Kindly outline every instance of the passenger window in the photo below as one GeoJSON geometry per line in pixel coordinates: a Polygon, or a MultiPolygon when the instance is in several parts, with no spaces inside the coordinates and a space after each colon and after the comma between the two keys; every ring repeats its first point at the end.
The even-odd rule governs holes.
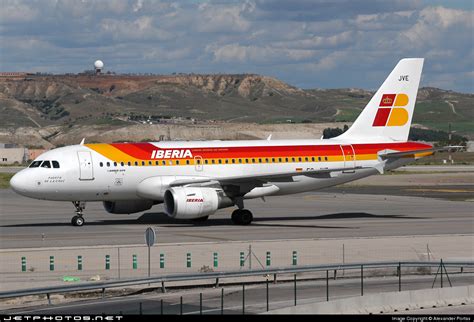
{"type": "Polygon", "coordinates": [[[119,163],[122,165],[120,166],[124,166],[124,162],[119,163]]]}
{"type": "Polygon", "coordinates": [[[152,165],[152,161],[150,161],[147,163],[151,166],[152,165]]]}
{"type": "Polygon", "coordinates": [[[190,160],[186,160],[186,164],[189,165],[190,164],[190,160]]]}
{"type": "MultiPolygon", "coordinates": [[[[103,162],[101,162],[99,163],[100,167],[103,167],[103,162]]],[[[56,161],[53,161],[53,168],[54,166],[54,162],[56,161]]]]}
{"type": "Polygon", "coordinates": [[[215,164],[215,160],[213,159],[211,160],[212,164],[215,164]]]}
{"type": "Polygon", "coordinates": [[[207,163],[208,165],[208,160],[207,159],[204,161],[206,165],[207,163]]]}
{"type": "Polygon", "coordinates": [[[222,164],[222,160],[220,158],[218,161],[219,164],[222,164]]]}
{"type": "Polygon", "coordinates": [[[328,161],[328,157],[325,157],[325,161],[328,161]]]}
{"type": "Polygon", "coordinates": [[[138,162],[136,161],[134,162],[135,166],[138,166],[138,162]]]}
{"type": "Polygon", "coordinates": [[[158,166],[159,165],[159,161],[155,161],[155,165],[158,166]]]}
{"type": "Polygon", "coordinates": [[[302,160],[301,156],[300,158],[299,156],[298,161],[301,162],[302,160]]]}
{"type": "Polygon", "coordinates": [[[285,161],[288,162],[290,160],[287,158],[285,158],[285,161]]]}
{"type": "Polygon", "coordinates": [[[305,156],[305,161],[308,162],[309,161],[307,156],[306,158],[305,156]]]}
{"type": "Polygon", "coordinates": [[[28,167],[33,168],[39,167],[42,162],[43,161],[33,161],[30,165],[30,166],[28,167]]]}
{"type": "Polygon", "coordinates": [[[162,165],[166,165],[166,161],[164,159],[162,162],[162,165]]]}
{"type": "Polygon", "coordinates": [[[269,161],[269,159],[267,158],[265,158],[265,162],[268,163],[269,161]]]}
{"type": "Polygon", "coordinates": [[[179,165],[179,160],[176,160],[176,165],[179,165]]]}
{"type": "Polygon", "coordinates": [[[318,157],[318,161],[321,161],[321,157],[318,157]]]}
{"type": "Polygon", "coordinates": [[[51,166],[50,161],[44,161],[41,165],[41,167],[46,168],[51,168],[51,166]]]}
{"type": "Polygon", "coordinates": [[[282,162],[282,158],[279,158],[278,161],[281,162],[282,162]]]}
{"type": "Polygon", "coordinates": [[[108,162],[106,163],[107,167],[110,167],[110,162],[108,162]]]}
{"type": "Polygon", "coordinates": [[[114,166],[116,167],[117,166],[117,162],[114,162],[114,166]]]}
{"type": "Polygon", "coordinates": [[[201,160],[198,159],[197,162],[197,164],[201,164],[201,160]]]}
{"type": "Polygon", "coordinates": [[[142,164],[143,167],[145,164],[145,162],[144,161],[141,162],[142,164]]]}
{"type": "Polygon", "coordinates": [[[315,157],[312,157],[312,161],[314,162],[315,161],[315,157]]]}
{"type": "Polygon", "coordinates": [[[127,165],[130,166],[131,166],[131,162],[128,162],[127,165]]]}

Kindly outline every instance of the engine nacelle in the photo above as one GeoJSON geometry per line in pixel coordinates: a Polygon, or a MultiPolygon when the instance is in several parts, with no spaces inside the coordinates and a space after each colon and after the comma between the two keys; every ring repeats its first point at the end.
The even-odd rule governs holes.
{"type": "Polygon", "coordinates": [[[167,215],[173,218],[180,219],[194,219],[214,214],[219,209],[232,206],[233,204],[232,200],[224,194],[223,190],[212,188],[186,187],[175,187],[167,190],[164,195],[164,208],[167,215]]]}
{"type": "Polygon", "coordinates": [[[129,214],[139,212],[150,209],[154,205],[154,201],[150,200],[122,200],[118,201],[103,201],[103,205],[105,209],[108,213],[117,214],[129,214]]]}

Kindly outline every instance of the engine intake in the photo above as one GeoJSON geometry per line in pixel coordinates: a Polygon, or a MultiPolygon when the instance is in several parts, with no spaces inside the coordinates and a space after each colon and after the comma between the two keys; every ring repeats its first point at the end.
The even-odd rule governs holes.
{"type": "Polygon", "coordinates": [[[167,190],[164,195],[164,209],[167,215],[173,218],[180,219],[194,219],[211,215],[215,213],[219,209],[229,207],[233,205],[232,201],[221,189],[209,188],[185,187],[175,187],[167,190]]]}

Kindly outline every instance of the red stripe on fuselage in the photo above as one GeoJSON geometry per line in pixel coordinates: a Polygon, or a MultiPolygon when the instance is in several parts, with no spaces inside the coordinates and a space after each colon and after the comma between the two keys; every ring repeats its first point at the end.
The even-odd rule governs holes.
{"type": "Polygon", "coordinates": [[[397,150],[402,152],[404,151],[417,150],[428,149],[433,146],[427,144],[414,142],[406,142],[404,143],[391,143],[369,144],[353,144],[353,147],[356,154],[373,154],[385,149],[397,150]]]}
{"type": "MultiPolygon", "coordinates": [[[[123,152],[135,158],[145,160],[150,160],[154,150],[190,150],[193,156],[200,156],[203,158],[261,158],[284,157],[319,156],[335,156],[342,155],[340,145],[306,145],[284,146],[262,146],[240,147],[217,147],[189,148],[183,147],[162,149],[150,143],[115,143],[111,145],[123,152]]],[[[414,142],[405,142],[403,143],[358,144],[352,144],[356,155],[363,154],[374,154],[382,150],[387,149],[402,151],[418,150],[431,148],[431,145],[414,142]]],[[[342,144],[346,146],[351,144],[342,144]]]]}
{"type": "Polygon", "coordinates": [[[141,159],[146,160],[151,158],[152,151],[157,148],[152,144],[150,143],[113,143],[111,145],[123,152],[137,159],[141,159]]]}

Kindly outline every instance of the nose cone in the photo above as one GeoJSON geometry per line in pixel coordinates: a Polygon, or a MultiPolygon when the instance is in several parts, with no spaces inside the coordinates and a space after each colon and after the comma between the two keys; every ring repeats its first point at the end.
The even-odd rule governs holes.
{"type": "Polygon", "coordinates": [[[28,190],[28,182],[27,178],[23,172],[22,174],[22,170],[13,176],[10,181],[10,185],[13,190],[18,193],[24,195],[28,190]]]}

